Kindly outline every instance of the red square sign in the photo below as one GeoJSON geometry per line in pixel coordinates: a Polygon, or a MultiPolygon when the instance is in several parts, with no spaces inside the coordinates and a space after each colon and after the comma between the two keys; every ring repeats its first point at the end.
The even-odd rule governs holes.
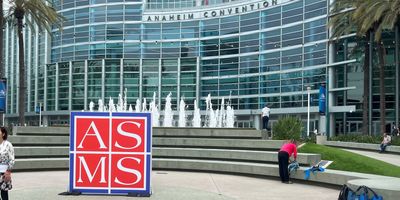
{"type": "Polygon", "coordinates": [[[127,194],[150,195],[151,152],[151,117],[150,113],[117,113],[95,112],[71,112],[70,151],[70,192],[75,192],[105,194],[127,194]]]}

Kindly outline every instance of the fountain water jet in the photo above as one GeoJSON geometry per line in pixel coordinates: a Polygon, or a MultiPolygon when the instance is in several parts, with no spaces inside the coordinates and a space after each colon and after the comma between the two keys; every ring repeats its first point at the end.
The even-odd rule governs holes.
{"type": "Polygon", "coordinates": [[[103,112],[104,110],[104,105],[102,100],[100,98],[98,101],[98,110],[99,112],[103,112]]]}
{"type": "Polygon", "coordinates": [[[172,93],[169,93],[166,98],[166,101],[164,113],[164,127],[172,127],[173,114],[171,106],[171,97],[172,93]]]}
{"type": "Polygon", "coordinates": [[[194,112],[193,116],[192,125],[194,127],[201,127],[201,117],[200,110],[197,105],[197,101],[195,99],[194,102],[194,112]]]}
{"type": "Polygon", "coordinates": [[[110,97],[108,111],[111,112],[115,112],[116,110],[113,99],[110,97]]]}
{"type": "Polygon", "coordinates": [[[135,108],[135,112],[141,112],[141,103],[140,99],[137,99],[136,102],[135,108]]]}
{"type": "Polygon", "coordinates": [[[129,104],[129,107],[128,112],[133,112],[133,109],[131,104],[129,104]]]}
{"type": "Polygon", "coordinates": [[[94,109],[94,105],[95,106],[93,101],[92,100],[89,104],[89,111],[91,112],[95,111],[92,109],[94,109]]]}
{"type": "Polygon", "coordinates": [[[178,127],[186,127],[186,116],[185,107],[186,107],[185,103],[183,99],[181,99],[180,103],[179,116],[179,120],[178,127]]]}
{"type": "Polygon", "coordinates": [[[147,112],[147,107],[146,98],[143,99],[142,108],[142,112],[147,112]]]}
{"type": "Polygon", "coordinates": [[[150,111],[152,114],[152,123],[153,127],[158,127],[159,125],[159,119],[160,115],[156,104],[156,92],[154,92],[153,97],[153,99],[150,103],[150,111]]]}

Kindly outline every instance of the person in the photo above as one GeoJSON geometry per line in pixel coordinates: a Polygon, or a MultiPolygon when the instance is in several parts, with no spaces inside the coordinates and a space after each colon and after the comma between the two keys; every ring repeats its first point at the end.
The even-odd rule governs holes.
{"type": "Polygon", "coordinates": [[[4,200],[8,200],[8,190],[12,189],[11,178],[11,171],[14,165],[15,160],[14,155],[14,149],[12,144],[7,140],[8,136],[7,130],[3,127],[0,127],[1,136],[0,139],[0,187],[1,199],[4,200]]]}
{"type": "Polygon", "coordinates": [[[397,136],[398,130],[398,129],[395,124],[395,122],[392,123],[392,128],[391,132],[392,136],[397,136]]]}
{"type": "Polygon", "coordinates": [[[266,104],[265,106],[262,110],[262,114],[260,115],[262,115],[263,129],[268,130],[268,124],[270,113],[270,109],[266,104]]]}
{"type": "Polygon", "coordinates": [[[390,145],[391,140],[391,136],[385,133],[382,141],[380,147],[381,151],[380,149],[380,153],[383,153],[388,145],[390,145]]]}
{"type": "Polygon", "coordinates": [[[293,154],[294,162],[295,162],[297,158],[297,144],[296,140],[292,139],[287,142],[283,144],[279,152],[278,153],[279,173],[280,177],[282,183],[291,184],[293,183],[290,181],[289,180],[289,174],[288,167],[290,158],[293,154]]]}

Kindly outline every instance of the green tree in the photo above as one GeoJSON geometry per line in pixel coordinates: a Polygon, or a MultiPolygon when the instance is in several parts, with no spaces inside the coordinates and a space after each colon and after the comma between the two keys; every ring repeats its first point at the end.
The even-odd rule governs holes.
{"type": "MultiPolygon", "coordinates": [[[[4,70],[5,72],[4,67],[3,55],[4,47],[3,40],[4,34],[3,36],[4,30],[4,15],[3,8],[4,10],[3,4],[3,0],[0,0],[0,35],[0,78],[4,78],[5,77],[4,70]]],[[[3,116],[5,113],[5,112],[0,114],[1,121],[3,120],[3,116]]],[[[4,122],[1,123],[4,124],[4,122]]]]}
{"type": "Polygon", "coordinates": [[[363,32],[361,32],[359,21],[355,20],[354,15],[355,11],[364,0],[336,0],[332,5],[331,16],[328,25],[332,31],[331,38],[331,42],[340,39],[340,37],[348,35],[352,33],[357,33],[360,39],[364,39],[364,56],[363,71],[364,79],[363,83],[364,87],[363,92],[363,134],[367,136],[369,132],[368,113],[369,109],[369,105],[370,75],[370,50],[369,52],[370,45],[369,41],[371,32],[371,30],[363,32]]]}
{"type": "Polygon", "coordinates": [[[385,97],[385,85],[384,81],[385,77],[384,73],[385,69],[385,54],[386,50],[382,41],[382,34],[384,30],[393,30],[395,26],[399,23],[400,5],[400,0],[382,0],[378,1],[374,0],[364,0],[359,3],[357,8],[354,13],[354,18],[356,22],[360,26],[359,33],[364,34],[368,32],[373,29],[374,37],[374,41],[377,47],[379,66],[380,109],[380,122],[381,126],[380,129],[382,134],[386,132],[386,113],[385,104],[386,106],[385,97]]]}
{"type": "Polygon", "coordinates": [[[3,35],[4,19],[3,4],[3,0],[0,0],[0,27],[2,28],[0,32],[0,78],[1,78],[5,77],[4,73],[4,69],[3,54],[3,35]]]}
{"type": "Polygon", "coordinates": [[[339,37],[352,32],[356,32],[358,36],[365,36],[367,41],[364,47],[365,58],[364,61],[364,86],[363,109],[363,118],[364,128],[363,133],[366,133],[368,128],[367,126],[368,122],[367,118],[369,89],[369,83],[370,79],[369,74],[369,39],[372,33],[374,36],[374,42],[377,47],[379,67],[380,108],[380,115],[381,133],[384,133],[386,128],[385,89],[384,81],[385,57],[385,48],[382,39],[382,34],[384,30],[393,30],[395,26],[399,24],[400,4],[400,0],[382,0],[378,1],[374,0],[336,0],[333,6],[333,10],[336,15],[331,16],[330,25],[333,29],[335,29],[333,37],[339,37]]]}
{"type": "Polygon", "coordinates": [[[278,122],[274,124],[273,129],[273,135],[274,133],[273,139],[284,140],[292,139],[299,140],[300,140],[301,134],[303,130],[303,125],[301,121],[298,117],[288,116],[287,116],[278,120],[278,122]]]}
{"type": "Polygon", "coordinates": [[[18,106],[19,118],[19,122],[21,125],[25,124],[25,92],[26,88],[25,84],[26,80],[25,74],[24,49],[24,41],[23,32],[24,24],[27,24],[32,31],[34,31],[36,26],[38,27],[38,31],[45,29],[49,33],[51,33],[51,26],[55,25],[61,28],[63,17],[57,13],[53,7],[51,2],[46,0],[11,0],[9,9],[7,14],[6,19],[11,24],[16,26],[17,34],[18,38],[19,66],[19,84],[18,91],[19,101],[18,106]]]}

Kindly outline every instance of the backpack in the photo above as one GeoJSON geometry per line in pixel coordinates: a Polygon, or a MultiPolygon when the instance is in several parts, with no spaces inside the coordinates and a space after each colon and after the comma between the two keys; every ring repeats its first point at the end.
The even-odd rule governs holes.
{"type": "Polygon", "coordinates": [[[339,195],[338,200],[355,200],[356,196],[356,192],[354,191],[345,184],[344,184],[341,189],[339,195]]]}
{"type": "Polygon", "coordinates": [[[339,195],[338,200],[383,200],[383,197],[379,195],[374,191],[370,188],[366,186],[361,186],[355,191],[350,188],[345,184],[344,184],[341,189],[339,195]],[[371,198],[369,197],[372,196],[371,198]]]}
{"type": "Polygon", "coordinates": [[[356,193],[360,194],[356,196],[360,197],[359,198],[359,200],[383,200],[383,197],[379,195],[374,191],[370,188],[364,185],[362,186],[361,186],[357,189],[356,193]],[[371,196],[372,196],[372,198],[368,198],[371,196]],[[372,193],[369,193],[370,192],[372,193]],[[373,195],[370,195],[371,194],[373,195]]]}
{"type": "Polygon", "coordinates": [[[299,165],[297,161],[292,161],[294,162],[290,163],[288,167],[289,175],[293,174],[299,167],[299,165]]]}

